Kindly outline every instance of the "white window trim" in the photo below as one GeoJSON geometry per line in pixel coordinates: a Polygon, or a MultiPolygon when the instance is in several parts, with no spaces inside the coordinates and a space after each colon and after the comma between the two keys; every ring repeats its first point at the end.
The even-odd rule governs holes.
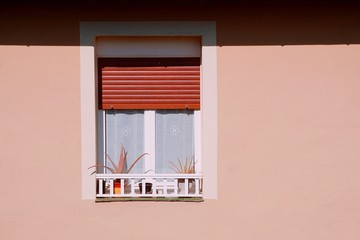
{"type": "Polygon", "coordinates": [[[145,143],[144,152],[148,153],[152,153],[151,154],[145,155],[145,162],[144,160],[145,166],[145,172],[152,171],[149,173],[155,173],[155,157],[156,159],[155,152],[156,154],[155,147],[155,134],[156,136],[155,127],[155,110],[147,110],[145,111],[144,112],[144,129],[145,143]]]}
{"type": "Polygon", "coordinates": [[[95,199],[95,176],[90,174],[88,167],[96,163],[97,145],[96,131],[97,127],[96,85],[95,70],[95,38],[98,36],[198,36],[202,37],[202,69],[201,102],[201,149],[203,180],[203,197],[206,199],[217,199],[217,61],[216,38],[216,27],[215,22],[209,21],[191,21],[187,22],[80,22],[80,78],[81,100],[81,143],[82,173],[82,199],[95,199]]]}
{"type": "MultiPolygon", "coordinates": [[[[144,110],[144,149],[144,153],[150,153],[144,156],[144,172],[147,173],[155,174],[156,164],[156,126],[156,110],[144,110]]],[[[201,153],[201,110],[194,110],[194,143],[195,165],[196,173],[202,174],[201,153]]],[[[106,110],[98,110],[98,147],[98,164],[103,165],[107,165],[106,160],[105,162],[106,156],[104,149],[106,149],[106,118],[105,120],[106,110]]]]}

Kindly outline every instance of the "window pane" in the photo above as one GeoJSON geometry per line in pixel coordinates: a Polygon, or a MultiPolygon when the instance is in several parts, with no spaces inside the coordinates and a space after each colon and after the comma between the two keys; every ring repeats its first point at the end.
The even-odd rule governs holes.
{"type": "MultiPolygon", "coordinates": [[[[115,164],[118,164],[120,155],[120,147],[122,143],[127,153],[127,161],[125,165],[125,172],[128,169],[137,157],[144,153],[144,111],[122,110],[110,110],[106,112],[106,151],[115,164]]],[[[139,161],[131,171],[130,173],[144,173],[144,156],[143,159],[139,161]]],[[[112,167],[111,163],[107,158],[107,166],[112,167]]]]}
{"type": "Polygon", "coordinates": [[[190,161],[194,156],[194,111],[190,110],[158,110],[156,113],[156,158],[155,169],[156,173],[176,173],[170,168],[172,167],[171,162],[178,166],[178,158],[184,164],[186,160],[190,161]]]}

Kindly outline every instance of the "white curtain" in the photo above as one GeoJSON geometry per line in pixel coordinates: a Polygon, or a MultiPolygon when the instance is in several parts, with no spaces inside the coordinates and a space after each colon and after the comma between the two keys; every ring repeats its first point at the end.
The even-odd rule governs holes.
{"type": "MultiPolygon", "coordinates": [[[[106,152],[115,163],[118,164],[120,155],[120,147],[122,143],[127,153],[127,161],[125,165],[125,172],[130,167],[137,157],[144,153],[144,111],[126,110],[107,110],[106,113],[106,152]]],[[[135,166],[130,173],[144,173],[144,156],[135,166]]],[[[109,160],[107,159],[107,166],[112,166],[109,160]]]]}
{"type": "Polygon", "coordinates": [[[170,162],[172,162],[178,167],[178,159],[184,164],[187,158],[189,162],[194,156],[194,111],[190,110],[156,110],[156,156],[155,169],[156,173],[176,173],[171,168],[170,162]]]}

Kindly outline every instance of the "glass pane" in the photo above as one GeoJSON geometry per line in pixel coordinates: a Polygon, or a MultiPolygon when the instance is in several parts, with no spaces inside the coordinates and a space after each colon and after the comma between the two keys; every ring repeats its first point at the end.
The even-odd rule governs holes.
{"type": "MultiPolygon", "coordinates": [[[[110,110],[106,112],[106,151],[109,157],[113,160],[116,165],[119,163],[120,151],[120,147],[122,143],[127,153],[127,160],[124,171],[126,172],[131,165],[136,159],[139,156],[144,153],[144,111],[124,110],[110,110]]],[[[139,161],[137,162],[135,166],[130,173],[144,173],[144,157],[139,161]]],[[[108,167],[113,167],[109,159],[108,158],[106,162],[108,167]]]]}
{"type": "Polygon", "coordinates": [[[194,157],[194,111],[190,110],[158,110],[156,113],[156,158],[155,169],[156,173],[175,173],[171,164],[171,162],[177,166],[179,165],[178,160],[179,159],[184,167],[187,158],[189,163],[194,157]]]}

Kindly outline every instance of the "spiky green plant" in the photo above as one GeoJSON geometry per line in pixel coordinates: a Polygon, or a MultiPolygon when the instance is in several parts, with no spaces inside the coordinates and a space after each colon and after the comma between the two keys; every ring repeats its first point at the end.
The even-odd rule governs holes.
{"type": "Polygon", "coordinates": [[[178,158],[177,157],[178,163],[178,165],[170,161],[171,166],[170,167],[175,173],[182,174],[188,174],[195,173],[195,162],[193,157],[191,158],[186,158],[185,160],[185,164],[182,164],[181,160],[178,158]]]}
{"type": "Polygon", "coordinates": [[[128,152],[126,152],[124,146],[123,148],[123,144],[121,144],[119,162],[117,166],[112,159],[106,153],[106,157],[110,160],[112,167],[110,167],[103,165],[94,165],[89,167],[88,169],[92,168],[96,168],[96,170],[95,171],[91,173],[91,175],[95,173],[96,173],[98,168],[103,168],[108,170],[113,174],[129,173],[139,160],[144,156],[148,154],[149,153],[144,153],[142,154],[138,157],[136,159],[128,169],[129,170],[125,171],[124,172],[125,164],[127,161],[127,156],[128,152]]]}

